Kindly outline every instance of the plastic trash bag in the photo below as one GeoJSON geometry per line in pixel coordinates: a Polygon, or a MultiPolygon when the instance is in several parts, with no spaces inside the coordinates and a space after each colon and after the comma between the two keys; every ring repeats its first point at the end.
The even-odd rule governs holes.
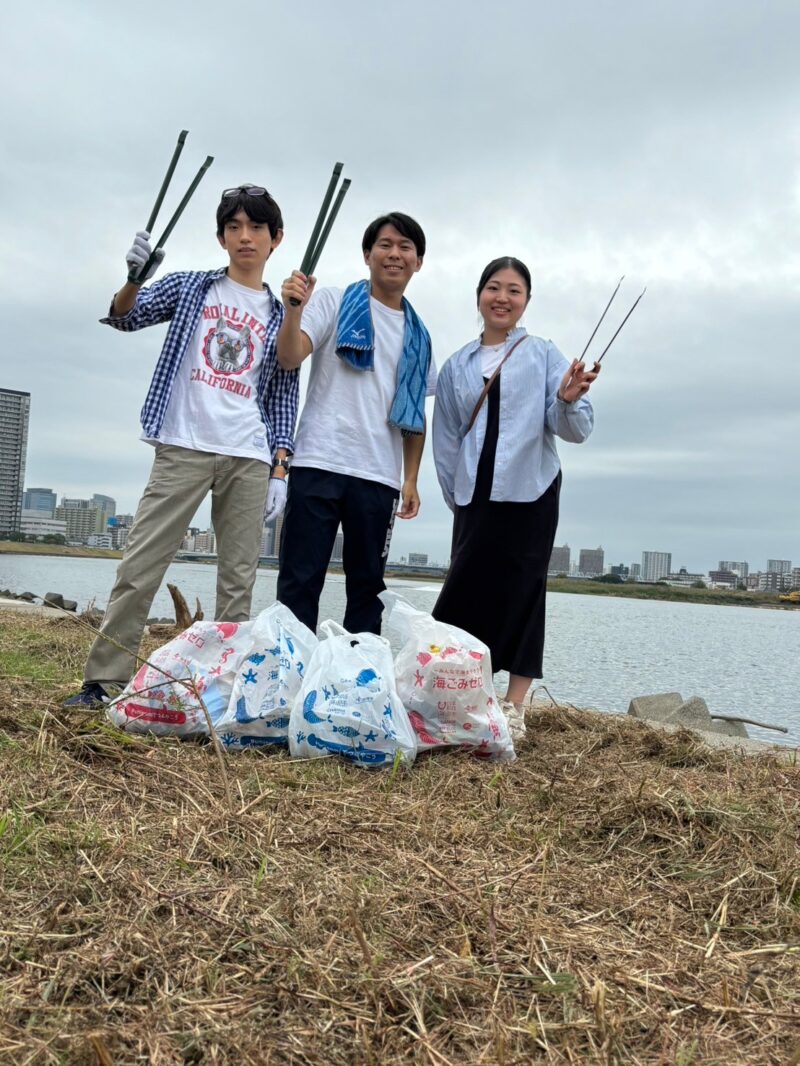
{"type": "Polygon", "coordinates": [[[150,658],[151,665],[143,665],[118,698],[106,707],[106,716],[115,726],[130,732],[187,737],[208,734],[208,725],[199,700],[193,689],[179,680],[192,678],[214,724],[227,709],[235,678],[241,662],[250,651],[252,622],[236,623],[199,621],[155,651],[150,658]]]}
{"type": "Polygon", "coordinates": [[[387,610],[385,618],[390,628],[405,642],[395,661],[397,689],[416,734],[419,750],[450,746],[471,749],[475,755],[496,760],[510,760],[516,757],[506,718],[500,708],[493,685],[490,653],[485,644],[467,632],[447,623],[437,621],[429,614],[418,609],[394,592],[386,591],[379,595],[387,610]]]}
{"type": "Polygon", "coordinates": [[[336,754],[365,767],[392,765],[398,752],[403,763],[411,764],[415,758],[417,746],[414,732],[396,690],[393,661],[389,644],[385,639],[370,633],[351,634],[332,621],[325,621],[319,628],[326,638],[319,643],[310,661],[302,687],[292,709],[289,728],[289,748],[294,757],[315,758],[336,754]]]}
{"type": "Polygon", "coordinates": [[[242,748],[270,744],[287,745],[291,707],[300,689],[307,666],[318,643],[317,637],[283,604],[277,602],[256,616],[250,633],[249,652],[241,663],[235,678],[228,708],[215,723],[215,731],[226,748],[242,748]]]}

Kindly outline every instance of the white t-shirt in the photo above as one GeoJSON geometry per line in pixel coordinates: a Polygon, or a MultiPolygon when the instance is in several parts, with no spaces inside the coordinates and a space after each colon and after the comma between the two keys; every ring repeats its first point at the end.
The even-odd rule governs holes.
{"type": "Polygon", "coordinates": [[[201,451],[271,461],[266,432],[257,403],[259,373],[263,357],[267,323],[272,309],[271,294],[242,286],[225,276],[214,282],[208,292],[203,312],[177,373],[158,440],[142,435],[150,443],[164,443],[201,451]]]}
{"type": "MultiPolygon", "coordinates": [[[[312,341],[311,369],[306,399],[295,438],[293,466],[311,467],[376,481],[400,491],[403,453],[401,431],[387,422],[395,394],[397,371],[403,348],[405,317],[402,310],[393,310],[371,297],[370,302],[374,334],[374,371],[356,370],[336,354],[336,335],[339,310],[343,289],[327,288],[315,292],[303,312],[300,328],[312,341]]],[[[432,358],[427,381],[426,396],[435,394],[437,371],[432,358]]]]}
{"type": "Polygon", "coordinates": [[[506,345],[505,341],[497,345],[487,346],[481,345],[479,349],[481,364],[482,376],[489,379],[505,357],[506,345]]]}

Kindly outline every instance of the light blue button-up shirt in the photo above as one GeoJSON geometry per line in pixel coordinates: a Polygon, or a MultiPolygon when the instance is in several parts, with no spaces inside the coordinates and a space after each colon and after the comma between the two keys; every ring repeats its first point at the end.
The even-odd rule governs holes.
{"type": "MultiPolygon", "coordinates": [[[[587,439],[593,427],[593,409],[586,395],[570,405],[558,398],[558,388],[570,364],[551,341],[530,335],[522,327],[509,331],[507,348],[520,337],[525,337],[502,368],[498,438],[491,501],[530,502],[542,496],[561,469],[555,441],[556,436],[578,444],[587,439]]],[[[466,429],[484,385],[480,352],[480,339],[475,339],[450,357],[440,372],[437,386],[432,435],[436,471],[446,502],[451,509],[471,503],[479,460],[486,433],[488,400],[484,402],[471,431],[466,429]]]]}

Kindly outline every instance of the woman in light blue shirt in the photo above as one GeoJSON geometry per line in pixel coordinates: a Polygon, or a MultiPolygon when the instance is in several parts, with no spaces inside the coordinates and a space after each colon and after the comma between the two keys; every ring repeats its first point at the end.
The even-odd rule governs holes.
{"type": "Polygon", "coordinates": [[[510,676],[507,694],[501,705],[516,739],[525,734],[523,703],[533,679],[541,677],[544,640],[546,576],[557,527],[561,473],[555,438],[582,444],[593,427],[593,409],[586,395],[600,368],[597,363],[589,372],[578,359],[570,363],[551,342],[529,335],[518,323],[531,298],[531,277],[528,268],[514,257],[503,257],[488,263],[477,286],[477,304],[484,323],[482,334],[453,355],[442,368],[437,387],[433,426],[433,449],[438,478],[454,520],[450,571],[433,613],[436,618],[461,627],[485,642],[491,651],[493,671],[506,670],[510,676]]]}

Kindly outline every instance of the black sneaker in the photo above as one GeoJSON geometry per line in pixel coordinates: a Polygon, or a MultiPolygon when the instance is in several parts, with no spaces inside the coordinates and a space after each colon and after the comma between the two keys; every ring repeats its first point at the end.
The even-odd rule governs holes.
{"type": "Polygon", "coordinates": [[[80,691],[74,695],[64,700],[62,704],[63,708],[93,709],[104,707],[113,697],[100,683],[85,680],[80,691]]]}

